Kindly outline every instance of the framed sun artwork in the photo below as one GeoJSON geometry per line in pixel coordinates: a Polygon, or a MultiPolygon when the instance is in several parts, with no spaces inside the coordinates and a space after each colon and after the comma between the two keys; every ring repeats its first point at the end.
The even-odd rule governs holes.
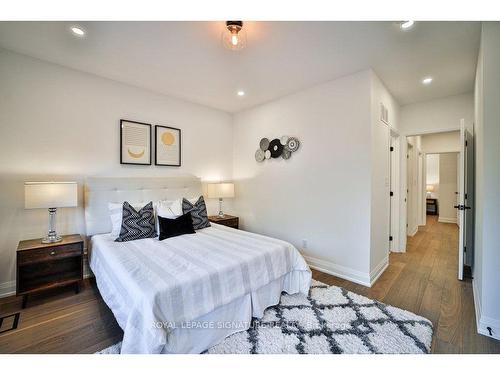
{"type": "Polygon", "coordinates": [[[146,165],[151,165],[151,137],[152,126],[150,124],[120,119],[120,164],[146,165]]]}
{"type": "Polygon", "coordinates": [[[155,128],[155,146],[156,150],[155,155],[155,165],[164,166],[172,166],[181,167],[181,129],[171,127],[156,125],[155,128]]]}

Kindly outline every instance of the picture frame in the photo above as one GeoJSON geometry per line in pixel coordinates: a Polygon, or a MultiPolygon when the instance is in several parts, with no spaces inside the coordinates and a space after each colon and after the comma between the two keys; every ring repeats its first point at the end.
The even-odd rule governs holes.
{"type": "Polygon", "coordinates": [[[182,142],[181,129],[167,126],[155,125],[155,165],[162,166],[170,166],[179,167],[181,166],[182,146],[182,142]]]}
{"type": "Polygon", "coordinates": [[[152,124],[122,119],[120,121],[120,164],[135,165],[152,165],[152,152],[151,142],[152,140],[152,124]]]}

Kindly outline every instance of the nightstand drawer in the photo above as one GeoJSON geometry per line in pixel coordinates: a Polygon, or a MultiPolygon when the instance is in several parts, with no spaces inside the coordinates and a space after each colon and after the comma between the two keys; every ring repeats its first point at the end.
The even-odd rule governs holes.
{"type": "Polygon", "coordinates": [[[217,216],[209,216],[209,221],[217,224],[238,229],[239,227],[239,219],[237,216],[225,215],[223,217],[217,216]]]}
{"type": "Polygon", "coordinates": [[[235,219],[229,219],[225,220],[222,222],[219,223],[221,224],[229,227],[238,228],[239,220],[238,218],[233,218],[235,219]]]}
{"type": "Polygon", "coordinates": [[[68,245],[58,246],[22,251],[18,252],[18,259],[19,265],[23,265],[48,261],[68,258],[82,255],[82,246],[79,244],[72,244],[68,245]]]}

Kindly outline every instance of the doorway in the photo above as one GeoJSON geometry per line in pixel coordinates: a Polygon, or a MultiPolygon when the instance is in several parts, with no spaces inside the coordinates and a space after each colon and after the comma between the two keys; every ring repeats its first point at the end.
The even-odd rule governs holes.
{"type": "Polygon", "coordinates": [[[402,221],[406,226],[407,241],[410,246],[422,236],[419,232],[428,233],[442,230],[449,235],[456,236],[456,247],[455,258],[458,265],[458,278],[462,280],[464,271],[471,268],[473,256],[473,222],[474,218],[472,206],[473,198],[473,155],[471,134],[463,126],[462,122],[461,131],[454,131],[407,136],[405,144],[406,148],[406,175],[403,180],[406,186],[400,190],[406,194],[406,220],[402,221]]]}
{"type": "Polygon", "coordinates": [[[456,207],[458,203],[459,179],[459,152],[451,152],[449,153],[430,153],[426,154],[426,173],[425,177],[426,195],[425,211],[426,217],[431,216],[436,216],[438,222],[445,223],[452,223],[458,225],[458,217],[456,207]]]}

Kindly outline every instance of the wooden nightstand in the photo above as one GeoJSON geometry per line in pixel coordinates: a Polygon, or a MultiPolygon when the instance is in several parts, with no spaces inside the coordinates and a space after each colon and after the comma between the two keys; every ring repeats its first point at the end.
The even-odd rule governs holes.
{"type": "Polygon", "coordinates": [[[214,222],[215,223],[233,228],[238,229],[239,223],[239,218],[235,216],[228,215],[224,215],[224,217],[220,217],[216,215],[214,216],[210,216],[208,217],[210,222],[214,222]]]}
{"type": "Polygon", "coordinates": [[[83,259],[84,255],[83,246],[83,239],[79,234],[63,236],[62,242],[47,244],[42,244],[40,239],[27,240],[19,242],[17,250],[16,285],[16,295],[23,295],[23,309],[26,305],[28,294],[64,285],[75,284],[75,292],[78,293],[80,288],[80,283],[83,279],[83,259]]]}
{"type": "Polygon", "coordinates": [[[439,214],[438,205],[438,200],[434,198],[426,198],[426,214],[431,215],[437,215],[439,214]]]}

